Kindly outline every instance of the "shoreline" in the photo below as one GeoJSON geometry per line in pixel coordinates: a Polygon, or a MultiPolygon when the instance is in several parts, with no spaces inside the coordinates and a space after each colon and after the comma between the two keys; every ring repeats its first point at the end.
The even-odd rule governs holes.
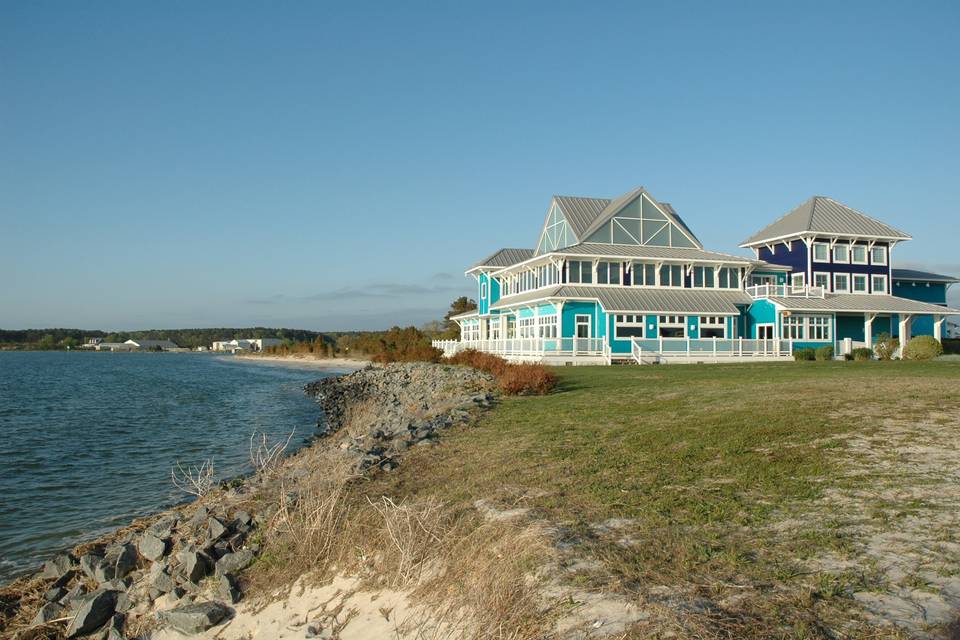
{"type": "Polygon", "coordinates": [[[353,358],[318,358],[294,355],[287,356],[267,355],[236,355],[232,357],[239,361],[269,363],[286,366],[294,366],[334,371],[339,370],[347,372],[351,372],[362,369],[370,365],[372,361],[353,358]]]}

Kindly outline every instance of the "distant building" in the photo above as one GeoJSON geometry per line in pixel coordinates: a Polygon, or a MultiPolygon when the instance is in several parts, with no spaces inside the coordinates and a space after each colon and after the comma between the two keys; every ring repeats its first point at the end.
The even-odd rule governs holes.
{"type": "Polygon", "coordinates": [[[178,349],[179,347],[172,341],[163,339],[159,340],[144,339],[132,340],[132,339],[125,342],[126,345],[130,345],[132,349],[143,350],[169,350],[178,349]]]}
{"type": "Polygon", "coordinates": [[[98,351],[133,351],[136,347],[127,343],[110,343],[102,341],[91,347],[98,351]]]}
{"type": "Polygon", "coordinates": [[[236,339],[228,341],[221,341],[213,342],[212,347],[212,351],[235,353],[245,351],[259,352],[266,348],[282,344],[282,340],[275,338],[262,338],[258,339],[236,339]]]}

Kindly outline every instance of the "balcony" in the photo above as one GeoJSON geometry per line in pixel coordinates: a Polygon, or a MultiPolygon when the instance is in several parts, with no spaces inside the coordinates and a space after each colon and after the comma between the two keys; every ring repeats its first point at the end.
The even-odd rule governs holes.
{"type": "Polygon", "coordinates": [[[431,343],[434,347],[442,350],[448,357],[465,350],[475,350],[495,354],[511,360],[522,360],[565,359],[572,358],[605,361],[609,364],[610,350],[603,338],[511,338],[507,339],[463,340],[436,340],[431,343]]]}
{"type": "Polygon", "coordinates": [[[804,286],[798,287],[791,285],[784,285],[764,284],[746,287],[746,291],[753,299],[774,297],[783,298],[818,298],[823,299],[825,296],[825,288],[817,286],[804,286]]]}

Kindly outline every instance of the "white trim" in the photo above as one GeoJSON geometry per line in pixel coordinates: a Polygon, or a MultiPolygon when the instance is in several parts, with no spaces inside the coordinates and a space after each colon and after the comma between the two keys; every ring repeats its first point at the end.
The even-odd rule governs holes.
{"type": "Polygon", "coordinates": [[[805,230],[771,238],[742,243],[738,246],[742,248],[751,248],[761,246],[769,246],[770,243],[776,243],[784,239],[798,239],[807,236],[817,237],[853,239],[873,239],[881,241],[900,242],[898,241],[913,240],[912,236],[906,234],[903,236],[887,236],[867,234],[844,234],[832,232],[820,232],[813,230],[805,230]]]}
{"type": "Polygon", "coordinates": [[[867,274],[852,273],[854,274],[850,274],[850,293],[857,294],[869,294],[871,281],[867,274]],[[858,291],[855,285],[858,278],[862,278],[863,284],[863,290],[858,291]]]}
{"type": "Polygon", "coordinates": [[[889,295],[889,278],[885,275],[875,274],[871,274],[869,279],[870,293],[878,295],[889,295]],[[875,287],[875,283],[878,279],[882,279],[884,285],[884,289],[878,292],[875,287]]]}
{"type": "Polygon", "coordinates": [[[850,244],[835,244],[832,248],[831,254],[832,262],[835,264],[850,264],[851,253],[851,249],[850,244]],[[846,259],[841,260],[837,258],[837,249],[842,249],[846,250],[846,259]]]}
{"type": "Polygon", "coordinates": [[[578,327],[583,323],[581,319],[585,318],[588,329],[588,335],[586,339],[593,338],[593,316],[588,313],[586,314],[574,314],[574,326],[573,339],[585,339],[578,336],[578,327]]]}
{"type": "Polygon", "coordinates": [[[879,266],[889,266],[890,261],[889,258],[889,247],[883,246],[875,247],[871,246],[868,256],[871,264],[879,266]],[[878,262],[874,261],[873,254],[873,249],[879,249],[883,251],[884,258],[882,262],[878,262]]]}
{"type": "Polygon", "coordinates": [[[865,245],[855,243],[851,243],[849,256],[850,258],[850,264],[861,265],[865,265],[869,264],[869,252],[865,245]],[[855,260],[854,253],[854,249],[861,248],[864,250],[864,257],[863,261],[859,261],[855,260]]]}
{"type": "Polygon", "coordinates": [[[647,315],[642,313],[618,313],[616,314],[609,314],[613,316],[613,334],[610,339],[617,340],[630,340],[635,337],[642,338],[646,338],[647,331],[646,326],[646,321],[647,315]],[[642,332],[640,336],[620,336],[618,333],[621,326],[633,328],[639,327],[642,332]],[[639,320],[633,320],[629,321],[625,320],[621,322],[620,317],[624,317],[639,318],[639,320]]]}
{"type": "Polygon", "coordinates": [[[812,243],[811,252],[811,258],[813,262],[824,264],[830,264],[830,246],[828,242],[817,241],[812,243]],[[826,260],[821,260],[817,259],[815,255],[817,246],[825,248],[826,252],[826,260]]]}
{"type": "Polygon", "coordinates": [[[817,271],[813,273],[812,286],[823,286],[824,290],[829,292],[831,290],[832,280],[830,272],[817,271]],[[826,276],[826,285],[817,285],[817,275],[826,276]]]}
{"type": "Polygon", "coordinates": [[[800,272],[795,272],[790,274],[790,280],[789,285],[791,289],[800,290],[804,289],[806,285],[806,273],[800,272]],[[801,282],[799,286],[795,285],[795,280],[798,276],[801,282]]]}
{"type": "Polygon", "coordinates": [[[833,275],[833,293],[850,293],[851,279],[849,273],[836,273],[836,271],[833,275]],[[847,281],[847,286],[842,289],[838,287],[837,282],[837,277],[839,276],[846,277],[847,281]]]}

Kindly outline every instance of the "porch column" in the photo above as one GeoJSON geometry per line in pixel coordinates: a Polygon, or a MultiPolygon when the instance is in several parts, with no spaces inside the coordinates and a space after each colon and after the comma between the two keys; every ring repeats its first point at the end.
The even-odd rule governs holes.
{"type": "Polygon", "coordinates": [[[934,325],[933,323],[934,338],[938,341],[942,343],[942,328],[944,320],[944,316],[934,316],[934,325]]]}
{"type": "Polygon", "coordinates": [[[899,338],[901,349],[905,347],[910,338],[910,323],[912,319],[912,315],[900,314],[899,331],[899,338]]]}
{"type": "Polygon", "coordinates": [[[872,327],[873,322],[876,318],[876,314],[865,314],[865,324],[864,328],[865,334],[865,341],[866,347],[871,349],[873,348],[872,327]]]}
{"type": "Polygon", "coordinates": [[[562,300],[555,303],[556,317],[556,322],[557,350],[562,351],[563,342],[562,341],[563,337],[562,332],[562,314],[564,303],[562,300]]]}

